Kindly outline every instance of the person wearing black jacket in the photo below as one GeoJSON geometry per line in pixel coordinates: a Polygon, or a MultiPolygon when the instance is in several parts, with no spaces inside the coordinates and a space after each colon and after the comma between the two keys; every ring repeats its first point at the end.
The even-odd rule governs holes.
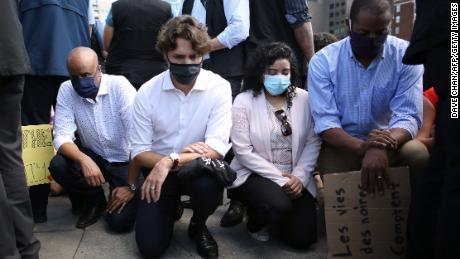
{"type": "Polygon", "coordinates": [[[40,243],[33,235],[32,209],[27,188],[22,158],[21,139],[21,102],[24,86],[25,74],[30,71],[29,60],[25,49],[21,25],[18,18],[18,8],[16,0],[1,0],[0,5],[0,46],[0,114],[3,114],[0,118],[0,225],[0,258],[38,258],[38,252],[40,248],[40,243]]]}
{"type": "Polygon", "coordinates": [[[423,64],[425,69],[424,75],[425,85],[434,86],[435,91],[439,98],[437,105],[435,122],[436,128],[434,139],[435,143],[426,169],[417,185],[418,187],[412,200],[408,220],[408,258],[412,259],[445,258],[457,258],[460,253],[458,229],[460,229],[460,170],[460,139],[457,135],[460,131],[460,119],[451,118],[451,100],[456,97],[451,92],[451,69],[450,64],[451,58],[450,33],[451,1],[443,0],[436,1],[432,0],[416,0],[416,19],[411,41],[403,59],[405,64],[423,64]]]}
{"type": "Polygon", "coordinates": [[[137,90],[148,80],[166,70],[167,66],[166,62],[161,54],[155,48],[158,33],[162,25],[166,23],[172,16],[171,7],[169,3],[159,0],[139,0],[135,1],[127,0],[121,0],[113,3],[112,8],[107,17],[104,32],[104,49],[107,53],[106,66],[106,70],[107,74],[124,75],[137,90]]]}

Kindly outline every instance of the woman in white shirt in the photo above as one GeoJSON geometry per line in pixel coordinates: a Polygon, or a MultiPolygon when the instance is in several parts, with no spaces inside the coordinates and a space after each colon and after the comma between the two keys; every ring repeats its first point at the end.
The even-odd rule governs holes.
{"type": "Polygon", "coordinates": [[[306,248],[316,241],[316,212],[315,205],[316,187],[311,174],[315,167],[321,144],[319,137],[313,132],[313,123],[308,101],[308,93],[304,90],[296,87],[298,79],[295,57],[292,50],[284,43],[275,42],[259,47],[252,57],[244,78],[244,91],[236,97],[232,108],[233,124],[231,136],[235,157],[230,166],[239,174],[229,192],[229,197],[245,204],[248,209],[248,219],[247,228],[250,235],[261,242],[269,240],[268,227],[272,225],[279,225],[282,241],[291,246],[298,248],[306,248]]]}

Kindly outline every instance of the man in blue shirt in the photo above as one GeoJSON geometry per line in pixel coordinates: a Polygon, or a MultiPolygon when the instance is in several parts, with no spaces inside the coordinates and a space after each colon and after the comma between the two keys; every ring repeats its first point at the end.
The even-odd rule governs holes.
{"type": "Polygon", "coordinates": [[[347,22],[350,36],[321,50],[310,62],[308,80],[312,112],[315,120],[315,131],[323,138],[324,142],[318,162],[319,172],[324,173],[343,172],[361,169],[363,190],[374,193],[376,188],[382,193],[387,173],[389,165],[408,164],[411,172],[411,183],[415,184],[415,178],[423,168],[428,157],[428,152],[425,146],[414,138],[422,122],[422,81],[423,67],[417,66],[403,65],[402,58],[408,45],[406,41],[388,35],[392,18],[391,5],[387,0],[355,0],[351,7],[350,18],[347,22]]]}
{"type": "MultiPolygon", "coordinates": [[[[22,125],[31,125],[46,124],[50,123],[50,115],[51,107],[55,105],[58,91],[60,84],[68,79],[68,73],[66,67],[67,54],[74,48],[80,46],[90,47],[90,25],[94,23],[91,0],[53,0],[45,1],[23,0],[19,2],[20,19],[22,24],[24,40],[29,57],[32,70],[30,74],[25,77],[24,93],[22,101],[22,125]]],[[[46,208],[48,202],[49,184],[35,185],[29,189],[34,217],[36,223],[47,221],[46,208]]]]}

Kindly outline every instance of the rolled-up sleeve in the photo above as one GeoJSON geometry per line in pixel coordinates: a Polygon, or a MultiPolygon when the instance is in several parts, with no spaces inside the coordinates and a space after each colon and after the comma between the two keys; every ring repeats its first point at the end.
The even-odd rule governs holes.
{"type": "Polygon", "coordinates": [[[407,130],[414,139],[422,124],[423,108],[423,69],[422,65],[413,66],[411,65],[403,65],[403,66],[396,92],[393,98],[390,102],[390,108],[392,113],[388,128],[401,128],[407,130]]]}
{"type": "Polygon", "coordinates": [[[136,96],[133,104],[132,111],[132,116],[131,127],[129,136],[130,144],[131,158],[135,157],[141,153],[152,150],[153,129],[152,125],[154,125],[151,118],[151,111],[155,110],[150,107],[151,101],[148,100],[148,96],[142,94],[142,87],[136,96]]]}
{"type": "Polygon", "coordinates": [[[227,19],[227,26],[217,37],[218,41],[225,46],[230,49],[242,42],[249,36],[250,19],[249,8],[249,0],[224,0],[224,9],[225,15],[227,19]]]}
{"type": "Polygon", "coordinates": [[[57,100],[55,116],[55,120],[53,130],[53,145],[57,151],[64,143],[73,143],[75,136],[75,132],[77,129],[72,103],[71,95],[73,90],[71,85],[69,81],[65,81],[61,86],[58,93],[57,100]]]}
{"type": "Polygon", "coordinates": [[[285,0],[285,8],[286,12],[285,16],[290,26],[294,28],[299,26],[305,23],[305,22],[309,22],[312,18],[309,12],[309,8],[307,2],[307,0],[285,0]]]}
{"type": "Polygon", "coordinates": [[[340,118],[340,114],[337,106],[332,83],[331,84],[330,74],[328,70],[327,58],[321,53],[313,57],[309,65],[308,81],[310,101],[310,106],[315,125],[314,128],[316,134],[319,134],[326,130],[333,128],[342,128],[340,118]]]}
{"type": "Polygon", "coordinates": [[[231,115],[232,101],[231,88],[229,83],[225,81],[225,85],[222,86],[222,90],[215,96],[215,101],[207,123],[207,127],[205,135],[205,143],[209,145],[209,146],[223,157],[228,151],[231,147],[231,144],[229,144],[230,133],[232,125],[232,113],[231,115]]]}

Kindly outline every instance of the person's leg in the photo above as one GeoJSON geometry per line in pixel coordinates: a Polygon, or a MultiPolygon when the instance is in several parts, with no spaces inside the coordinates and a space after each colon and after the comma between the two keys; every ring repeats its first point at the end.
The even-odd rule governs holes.
{"type": "Polygon", "coordinates": [[[259,176],[253,173],[248,178],[244,184],[232,190],[232,196],[243,202],[247,206],[248,216],[248,221],[247,225],[249,233],[255,233],[270,225],[279,223],[282,218],[292,211],[293,207],[290,199],[280,186],[268,179],[259,176]]]}
{"type": "Polygon", "coordinates": [[[460,227],[460,154],[459,145],[460,147],[460,138],[458,135],[460,131],[460,120],[450,118],[450,113],[451,109],[450,98],[445,98],[438,100],[438,108],[439,112],[436,116],[440,118],[436,122],[436,126],[435,147],[442,146],[444,150],[435,150],[439,156],[440,170],[433,170],[431,174],[440,174],[444,176],[438,217],[436,223],[437,229],[435,245],[436,245],[436,258],[450,258],[457,257],[460,253],[460,238],[458,234],[460,227]]]}
{"type": "MultiPolygon", "coordinates": [[[[126,204],[123,210],[119,213],[115,212],[111,213],[106,213],[106,219],[109,227],[112,231],[120,233],[126,232],[131,230],[134,224],[136,216],[137,204],[137,196],[134,196],[132,200],[126,204]]],[[[110,185],[110,192],[117,187],[128,186],[128,164],[122,165],[118,165],[110,164],[106,169],[108,172],[108,179],[106,179],[110,185]]]]}
{"type": "Polygon", "coordinates": [[[180,200],[180,188],[177,175],[173,173],[169,173],[162,187],[160,198],[157,202],[147,203],[147,200],[138,200],[138,207],[136,216],[135,235],[138,248],[142,255],[146,258],[156,258],[162,255],[169,247],[172,237],[174,224],[174,220],[177,206],[180,200]]]}
{"type": "Polygon", "coordinates": [[[297,199],[292,201],[293,209],[287,216],[283,218],[280,224],[280,232],[281,240],[288,245],[300,249],[306,249],[316,241],[317,237],[317,229],[316,208],[314,198],[308,191],[304,191],[303,195],[297,199]]]}
{"type": "MultiPolygon", "coordinates": [[[[69,194],[69,197],[72,203],[73,211],[74,211],[78,208],[82,214],[77,221],[76,228],[83,228],[95,223],[98,219],[105,208],[106,201],[102,187],[92,187],[88,185],[83,175],[80,165],[60,154],[57,154],[51,161],[49,169],[54,180],[63,186],[69,194]],[[79,207],[82,203],[83,207],[79,207]]],[[[93,161],[97,164],[106,179],[106,173],[105,169],[109,163],[90,150],[82,148],[81,151],[93,159],[93,161]]]]}
{"type": "MultiPolygon", "coordinates": [[[[51,110],[51,107],[55,105],[58,91],[60,84],[66,80],[66,77],[58,76],[32,76],[30,75],[25,77],[24,95],[22,101],[22,125],[30,125],[49,124],[51,120],[50,114],[51,110]]],[[[50,190],[50,186],[49,183],[32,186],[29,189],[29,194],[31,201],[35,223],[45,222],[47,219],[47,215],[46,211],[48,202],[48,197],[50,190]]]]}
{"type": "Polygon", "coordinates": [[[317,166],[317,170],[322,174],[336,173],[352,171],[360,170],[361,168],[362,157],[358,156],[351,152],[346,150],[339,149],[327,144],[323,143],[318,159],[317,166]]]}
{"type": "Polygon", "coordinates": [[[218,183],[215,177],[205,173],[203,173],[193,180],[185,182],[181,182],[183,193],[187,194],[190,196],[193,213],[188,230],[188,236],[195,240],[197,252],[203,257],[208,258],[212,257],[213,258],[218,256],[218,247],[217,243],[209,231],[206,226],[206,222],[209,216],[213,214],[217,207],[221,204],[223,196],[223,188],[218,183]]]}
{"type": "Polygon", "coordinates": [[[207,174],[203,174],[191,181],[186,183],[181,183],[184,189],[184,193],[188,194],[191,200],[193,212],[193,216],[191,220],[199,225],[205,225],[208,217],[214,213],[214,212],[221,203],[223,195],[223,188],[219,185],[214,177],[207,174]]]}
{"type": "Polygon", "coordinates": [[[394,157],[394,159],[390,159],[390,166],[399,165],[408,165],[410,170],[410,178],[411,188],[414,190],[418,179],[423,172],[425,168],[429,158],[429,152],[425,145],[417,139],[414,139],[407,142],[399,149],[394,157]]]}
{"type": "Polygon", "coordinates": [[[38,258],[38,252],[40,248],[40,242],[33,236],[33,227],[32,212],[26,184],[25,176],[21,152],[21,132],[20,128],[21,116],[21,102],[24,80],[24,76],[16,76],[12,77],[0,77],[0,105],[0,139],[0,223],[0,258],[38,258]]]}
{"type": "Polygon", "coordinates": [[[42,223],[47,221],[47,212],[48,196],[50,192],[50,185],[51,184],[47,183],[46,184],[42,184],[31,186],[29,188],[29,194],[32,206],[33,215],[35,224],[36,223],[42,223]]]}

